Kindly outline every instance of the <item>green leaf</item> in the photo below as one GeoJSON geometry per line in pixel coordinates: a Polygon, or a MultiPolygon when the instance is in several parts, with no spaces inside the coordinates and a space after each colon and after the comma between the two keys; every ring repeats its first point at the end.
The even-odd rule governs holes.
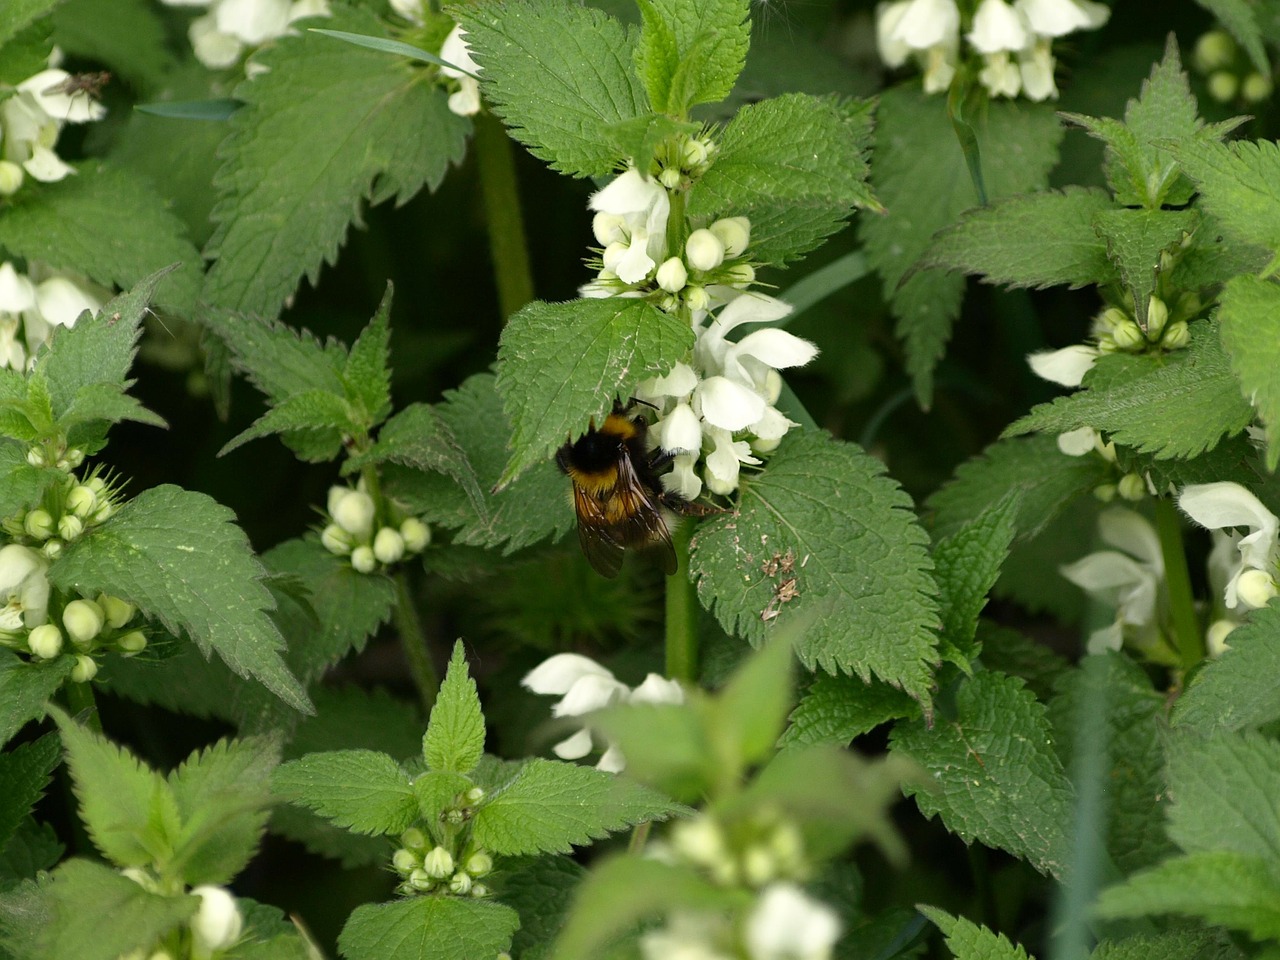
{"type": "Polygon", "coordinates": [[[158,860],[166,860],[174,842],[172,818],[163,814],[174,809],[174,798],[166,780],[140,762],[133,754],[80,725],[59,710],[51,710],[60,732],[80,809],[80,816],[92,841],[101,853],[119,867],[145,867],[158,860]]]}
{"type": "Polygon", "coordinates": [[[37,956],[83,960],[113,960],[134,950],[147,949],[194,914],[200,899],[190,896],[163,896],[145,891],[140,885],[103,865],[75,858],[60,865],[54,873],[53,884],[46,889],[53,916],[37,933],[41,942],[37,956]]]}
{"type": "MultiPolygon", "coordinates": [[[[930,270],[911,271],[929,248],[934,234],[978,202],[965,160],[946,112],[945,98],[927,96],[915,88],[901,87],[885,91],[879,102],[871,187],[889,213],[861,220],[860,231],[868,258],[881,276],[885,296],[898,323],[896,332],[906,343],[908,369],[918,398],[927,406],[933,393],[933,369],[945,348],[965,287],[961,277],[930,270]]],[[[1062,129],[1050,107],[1016,102],[992,102],[977,132],[987,193],[991,200],[1044,188],[1049,170],[1057,161],[1062,129]]]]}
{"type": "Polygon", "coordinates": [[[10,0],[0,12],[0,45],[4,44],[24,29],[57,7],[64,0],[10,0]]]}
{"type": "Polygon", "coordinates": [[[980,613],[1007,557],[1016,531],[1015,523],[1020,505],[1016,496],[1005,495],[998,503],[948,537],[939,541],[932,552],[938,587],[944,638],[965,656],[962,668],[967,668],[980,613]]]}
{"type": "Polygon", "coordinates": [[[633,928],[639,921],[675,910],[728,912],[731,908],[746,909],[751,897],[745,890],[715,886],[689,866],[665,864],[655,859],[616,856],[596,866],[580,887],[569,918],[552,954],[557,960],[594,960],[604,955],[603,948],[623,933],[633,928]]]}
{"type": "MultiPolygon", "coordinates": [[[[434,408],[474,468],[486,507],[480,512],[458,484],[438,474],[392,469],[386,471],[387,489],[415,513],[430,522],[454,529],[453,544],[458,545],[501,549],[505,555],[546,538],[558,538],[573,526],[575,519],[567,492],[569,483],[550,460],[537,463],[498,493],[491,493],[507,463],[510,426],[495,387],[494,375],[478,374],[466,379],[459,389],[445,392],[444,403],[434,408]]],[[[383,443],[397,418],[392,418],[380,433],[379,444],[383,443]]]]}
{"type": "Polygon", "coordinates": [[[1219,338],[1217,323],[1199,322],[1191,326],[1192,340],[1187,350],[1141,357],[1137,375],[1102,388],[1093,386],[1096,377],[1106,377],[1111,364],[1128,364],[1129,358],[1102,358],[1086,381],[1086,389],[1038,406],[1005,430],[1005,437],[1037,431],[1060,433],[1088,426],[1102,431],[1116,442],[1155,455],[1157,459],[1195,457],[1212,448],[1225,436],[1238,434],[1252,421],[1253,413],[1228,365],[1228,357],[1219,338]]]}
{"type": "MultiPolygon", "coordinates": [[[[216,306],[274,317],[304,274],[314,285],[324,262],[334,262],[349,225],[358,221],[361,201],[377,204],[390,199],[403,204],[425,184],[432,190],[440,184],[450,164],[460,162],[470,122],[449,112],[445,93],[399,61],[381,54],[310,33],[282,36],[256,57],[269,70],[236,88],[236,96],[246,103],[232,118],[233,133],[218,151],[223,162],[215,181],[221,196],[212,216],[218,225],[204,253],[216,259],[206,279],[202,298],[216,306]]],[[[338,8],[327,22],[332,28],[371,35],[385,35],[379,20],[369,11],[338,8]]]]}
{"type": "Polygon", "coordinates": [[[168,46],[165,28],[159,10],[145,0],[113,0],[109,4],[97,0],[67,0],[54,11],[54,38],[58,48],[77,61],[88,60],[104,65],[115,75],[124,78],[135,90],[150,92],[161,88],[174,66],[174,59],[168,46]]]}
{"type": "MultiPolygon", "coordinates": [[[[1199,5],[1212,13],[1240,44],[1247,53],[1256,70],[1266,76],[1271,76],[1271,69],[1263,42],[1264,38],[1258,19],[1259,10],[1247,0],[1195,0],[1199,5]]],[[[1271,13],[1264,8],[1263,15],[1271,13]]]]}
{"type": "Polygon", "coordinates": [[[1022,947],[1011,943],[1004,935],[996,933],[963,917],[952,916],[937,908],[921,905],[916,908],[940,929],[947,939],[947,946],[957,960],[1028,960],[1028,955],[1022,947]]]}
{"type": "Polygon", "coordinates": [[[340,826],[365,834],[397,834],[408,828],[418,816],[418,805],[409,777],[390,756],[370,750],[342,750],[313,754],[281,764],[272,777],[272,790],[281,798],[306,806],[340,826]]]}
{"type": "MultiPolygon", "coordinates": [[[[414,60],[461,69],[433,54],[407,43],[382,37],[316,28],[310,28],[310,32],[330,37],[365,48],[383,53],[407,57],[414,60]]],[[[462,71],[470,76],[475,76],[466,71],[462,71]]]]}
{"type": "MultiPolygon", "coordinates": [[[[341,451],[341,435],[354,425],[353,411],[347,401],[339,396],[319,390],[311,390],[296,394],[272,408],[251,426],[226,443],[219,453],[226,454],[252,440],[278,433],[289,434],[302,431],[320,434],[315,440],[331,455],[320,459],[330,459],[341,451]],[[335,442],[329,442],[332,434],[338,434],[335,442]]],[[[302,459],[312,460],[309,456],[302,459]]]]}
{"type": "Polygon", "coordinates": [[[102,591],[132,603],[175,635],[187,634],[207,658],[212,650],[238,675],[257,680],[297,711],[311,712],[306,693],[280,658],[284,640],[267,613],[275,604],[261,580],[264,570],[251,551],[245,535],[233,522],[234,514],[205,495],[167,484],[146,490],[103,523],[69,545],[49,570],[50,581],[60,588],[95,595],[102,591]]]}
{"type": "MultiPolygon", "coordinates": [[[[628,775],[650,785],[679,800],[694,802],[704,796],[717,775],[729,761],[717,757],[712,744],[712,732],[706,719],[714,710],[698,711],[687,705],[639,703],[615,706],[592,714],[589,722],[592,728],[618,747],[626,758],[628,775]]],[[[731,733],[726,732],[722,742],[732,747],[731,733]]]]}
{"type": "Polygon", "coordinates": [[[1068,661],[1050,647],[1027,636],[1016,630],[980,621],[977,637],[982,646],[980,660],[986,668],[1021,678],[1039,699],[1047,701],[1052,696],[1057,682],[1069,669],[1068,661]]]}
{"type": "Polygon", "coordinates": [[[445,678],[440,687],[423,742],[423,755],[431,770],[466,774],[474,770],[484,751],[485,723],[475,683],[469,674],[463,644],[460,639],[455,645],[445,678]]]}
{"type": "Polygon", "coordinates": [[[1260,856],[1273,866],[1280,867],[1280,822],[1271,814],[1280,784],[1280,743],[1253,732],[1223,732],[1202,736],[1185,729],[1176,733],[1168,744],[1168,786],[1174,801],[1168,816],[1168,834],[1186,852],[1228,850],[1251,857],[1260,856]]]}
{"type": "Polygon", "coordinates": [[[369,429],[383,421],[391,410],[391,375],[389,367],[389,319],[392,302],[393,288],[389,282],[386,291],[374,316],[351,347],[342,375],[348,398],[360,413],[354,420],[369,429]]]}
{"type": "Polygon", "coordinates": [[[520,928],[512,939],[512,953],[524,960],[551,960],[551,948],[564,925],[571,900],[586,874],[585,869],[568,857],[559,856],[504,859],[500,875],[494,877],[495,894],[520,914],[520,928]]]}
{"type": "MultiPolygon", "coordinates": [[[[51,825],[38,823],[33,819],[27,819],[0,853],[0,892],[16,884],[20,881],[33,879],[42,871],[50,870],[63,857],[64,849],[51,825]]],[[[0,893],[0,947],[3,947],[4,935],[4,897],[0,893]]]]}
{"type": "MultiPolygon", "coordinates": [[[[439,408],[416,402],[399,411],[386,422],[379,431],[376,442],[365,453],[349,458],[344,465],[344,472],[354,472],[369,464],[389,462],[398,463],[419,470],[442,474],[456,481],[480,519],[486,519],[488,508],[474,468],[465,450],[439,408]]],[[[485,424],[484,430],[491,430],[493,425],[485,424]]]]}
{"type": "Polygon", "coordinates": [[[690,195],[688,214],[692,219],[709,221],[722,214],[745,213],[752,214],[752,257],[778,264],[794,258],[840,227],[854,207],[880,209],[867,183],[868,167],[865,156],[871,140],[871,103],[864,101],[845,102],[802,94],[788,94],[743,107],[719,136],[720,151],[709,170],[697,182],[690,195]],[[787,242],[770,234],[766,216],[782,207],[799,217],[804,232],[792,234],[787,242]],[[755,211],[766,214],[765,223],[756,223],[755,211]]]}
{"type": "Polygon", "coordinates": [[[1215,729],[1234,730],[1266,724],[1280,717],[1280,699],[1277,695],[1277,679],[1280,675],[1280,605],[1269,605],[1251,613],[1248,622],[1231,633],[1228,649],[1217,659],[1209,661],[1197,672],[1184,693],[1175,703],[1172,716],[1174,725],[1208,732],[1215,729]]]}
{"type": "Polygon", "coordinates": [[[1223,345],[1229,357],[1232,371],[1238,379],[1240,392],[1256,409],[1265,429],[1267,470],[1274,471],[1280,462],[1280,381],[1275,374],[1280,365],[1280,284],[1251,275],[1243,275],[1230,279],[1220,296],[1220,303],[1216,316],[1223,345]]]}
{"type": "Polygon", "coordinates": [[[197,296],[201,263],[200,254],[188,238],[183,224],[167,207],[151,183],[127,171],[91,163],[80,166],[77,176],[17,194],[0,219],[0,244],[10,256],[42,261],[53,268],[79,273],[104,286],[133,287],[163,268],[179,262],[182,267],[160,288],[155,302],[185,315],[191,311],[197,296]]]}
{"type": "Polygon", "coordinates": [[[60,687],[75,665],[75,658],[63,657],[37,663],[25,661],[7,651],[0,651],[0,745],[6,743],[30,720],[43,715],[46,702],[60,687]]]}
{"type": "Polygon", "coordinates": [[[21,744],[11,751],[0,754],[0,783],[5,784],[5,791],[0,797],[0,851],[3,851],[42,794],[60,757],[59,742],[51,735],[45,735],[38,740],[21,744]]]}
{"type": "Polygon", "coordinates": [[[519,924],[518,915],[510,907],[488,900],[426,896],[380,904],[365,904],[356,908],[347,920],[338,939],[339,951],[349,960],[474,960],[496,956],[507,949],[519,924]]]}
{"type": "Polygon", "coordinates": [[[797,617],[806,617],[807,626],[794,649],[804,665],[834,673],[855,673],[865,681],[873,674],[902,689],[924,704],[928,702],[936,653],[938,623],[925,534],[913,518],[910,499],[884,473],[883,464],[854,446],[820,433],[794,431],[785,438],[763,473],[742,478],[740,505],[733,515],[715,518],[701,525],[692,542],[691,567],[700,599],[726,630],[759,645],[767,635],[797,617]]]}
{"type": "Polygon", "coordinates": [[[914,718],[920,715],[919,705],[902,691],[883,683],[866,683],[855,677],[818,674],[790,716],[790,721],[780,740],[781,745],[807,745],[823,743],[846,745],[853,739],[893,719],[914,718]]]}
{"type": "Polygon", "coordinates": [[[501,855],[570,852],[573,846],[581,846],[636,823],[665,819],[675,808],[662,794],[619,776],[592,768],[542,759],[533,759],[504,787],[494,792],[473,817],[473,840],[477,846],[501,855]]]}
{"type": "Polygon", "coordinates": [[[562,0],[540,0],[536,3],[487,1],[457,8],[456,15],[466,30],[474,59],[481,67],[482,90],[495,111],[507,124],[512,136],[554,169],[576,177],[603,177],[613,172],[622,158],[616,152],[608,130],[614,125],[649,112],[645,95],[631,68],[636,35],[600,11],[562,0]]]}
{"type": "Polygon", "coordinates": [[[1106,247],[1095,230],[1094,217],[1115,207],[1108,193],[1097,188],[1067,187],[1062,192],[1051,191],[1007,198],[989,206],[973,208],[935,236],[919,264],[926,269],[943,268],[981,275],[990,283],[1038,289],[1064,284],[1074,288],[1111,282],[1115,277],[1115,269],[1107,258],[1106,247]]]}
{"type": "Polygon", "coordinates": [[[733,763],[736,769],[746,769],[772,754],[793,700],[792,667],[792,648],[797,630],[793,629],[768,639],[759,651],[751,653],[735,671],[714,698],[713,716],[706,724],[708,736],[718,742],[717,756],[724,763],[733,763]]]}
{"type": "Polygon", "coordinates": [[[270,797],[269,779],[280,758],[280,745],[275,738],[252,737],[233,741],[222,740],[202,751],[195,752],[167,778],[182,822],[172,861],[186,885],[214,884],[225,885],[243,869],[255,853],[267,820],[270,797]]]}
{"type": "Polygon", "coordinates": [[[914,760],[928,772],[935,788],[929,792],[908,783],[905,788],[928,818],[939,814],[947,827],[967,844],[975,840],[1025,859],[1040,872],[1062,878],[1071,854],[1066,829],[1072,818],[1072,788],[1052,747],[1052,734],[1044,709],[1018,679],[986,671],[961,682],[956,695],[954,718],[939,719],[931,731],[922,719],[895,726],[891,742],[894,753],[914,760]]]}
{"type": "Polygon", "coordinates": [[[341,372],[348,361],[347,349],[334,339],[322,344],[308,331],[293,329],[276,320],[263,320],[227,310],[209,310],[201,317],[206,326],[231,348],[234,368],[240,372],[275,405],[284,402],[297,393],[314,390],[341,396],[345,393],[341,372]]]}
{"type": "Polygon", "coordinates": [[[744,66],[750,39],[749,3],[745,0],[713,0],[695,5],[678,0],[648,0],[640,6],[645,25],[635,52],[636,70],[643,80],[654,110],[683,116],[694,104],[719,102],[728,96],[744,66]],[[670,83],[681,72],[688,73],[683,83],[670,83]],[[670,95],[682,89],[683,95],[670,95]]]}
{"type": "Polygon", "coordinates": [[[581,299],[561,304],[531,302],[510,318],[500,340],[497,388],[513,428],[510,445],[514,451],[499,483],[504,487],[530,466],[549,457],[573,435],[580,434],[591,416],[601,423],[621,390],[629,389],[648,376],[665,374],[693,348],[693,333],[688,324],[639,299],[581,299]]]}
{"type": "Polygon", "coordinates": [[[219,122],[228,120],[241,105],[240,100],[226,99],[176,101],[136,104],[134,108],[137,112],[169,119],[184,119],[219,122]]]}
{"type": "Polygon", "coordinates": [[[1244,954],[1228,943],[1224,943],[1218,932],[1186,928],[1167,933],[1148,936],[1133,936],[1114,941],[1102,941],[1090,956],[1090,960],[1150,960],[1157,957],[1161,960],[1243,960],[1244,954]]]}
{"type": "Polygon", "coordinates": [[[1219,850],[1200,852],[1173,858],[1129,878],[1125,883],[1103,890],[1094,909],[1103,919],[1172,913],[1201,918],[1210,923],[1242,930],[1257,940],[1280,938],[1280,878],[1273,865],[1264,859],[1235,851],[1219,850]]]}
{"type": "Polygon", "coordinates": [[[1123,283],[1134,300],[1136,313],[1141,326],[1146,327],[1148,299],[1156,286],[1157,275],[1162,269],[1161,254],[1170,249],[1177,249],[1184,239],[1195,231],[1200,219],[1196,210],[1173,210],[1120,208],[1097,212],[1094,223],[1099,234],[1106,243],[1108,256],[1118,269],[1123,283]]]}

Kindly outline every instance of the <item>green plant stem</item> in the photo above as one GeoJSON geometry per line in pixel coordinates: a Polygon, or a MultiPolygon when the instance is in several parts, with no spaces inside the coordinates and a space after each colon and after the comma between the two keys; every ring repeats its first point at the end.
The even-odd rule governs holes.
{"type": "Polygon", "coordinates": [[[1182,537],[1180,519],[1172,500],[1162,497],[1156,500],[1156,524],[1165,570],[1165,576],[1169,597],[1175,645],[1184,671],[1193,668],[1204,657],[1204,647],[1194,606],[1182,537]]]}
{"type": "Polygon", "coordinates": [[[632,832],[628,845],[628,853],[638,855],[642,853],[645,847],[652,825],[652,821],[645,821],[635,826],[632,832]]]}
{"type": "Polygon", "coordinates": [[[425,710],[429,714],[435,702],[439,686],[439,676],[432,662],[426,636],[411,593],[406,572],[402,569],[394,573],[393,580],[396,590],[395,622],[411,675],[425,710]]]}
{"type": "Polygon", "coordinates": [[[100,734],[104,733],[91,682],[80,683],[69,681],[64,684],[63,689],[68,711],[72,716],[82,720],[91,729],[100,734]]]}
{"type": "Polygon", "coordinates": [[[695,684],[697,677],[697,607],[695,593],[689,570],[689,545],[694,524],[686,522],[676,526],[671,535],[678,561],[678,570],[667,578],[665,600],[665,670],[669,678],[695,684]]]}
{"type": "Polygon", "coordinates": [[[505,320],[533,298],[533,285],[510,141],[498,119],[485,111],[476,116],[474,142],[488,227],[489,239],[501,312],[505,320]]]}

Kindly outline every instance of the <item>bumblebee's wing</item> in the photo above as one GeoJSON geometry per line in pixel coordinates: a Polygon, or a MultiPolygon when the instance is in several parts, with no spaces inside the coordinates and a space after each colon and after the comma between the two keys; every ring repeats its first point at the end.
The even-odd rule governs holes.
{"type": "Polygon", "coordinates": [[[611,536],[612,524],[605,515],[596,499],[575,484],[573,490],[579,542],[583,553],[593,568],[604,577],[612,579],[617,576],[623,561],[624,547],[611,536]]]}
{"type": "Polygon", "coordinates": [[[670,575],[676,573],[678,562],[668,527],[661,511],[657,493],[649,490],[641,480],[629,458],[623,457],[618,464],[619,479],[616,494],[618,508],[615,520],[615,539],[623,545],[651,550],[659,556],[664,573],[670,575]]]}

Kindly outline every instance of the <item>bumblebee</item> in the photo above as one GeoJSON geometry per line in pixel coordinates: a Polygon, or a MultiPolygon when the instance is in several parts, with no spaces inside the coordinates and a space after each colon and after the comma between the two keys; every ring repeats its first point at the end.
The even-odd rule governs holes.
{"type": "Polygon", "coordinates": [[[686,502],[677,495],[664,491],[657,472],[672,461],[673,453],[646,449],[647,424],[643,416],[615,401],[614,409],[598,428],[593,421],[587,432],[575,441],[568,441],[556,454],[556,464],[571,479],[580,546],[591,565],[600,574],[611,579],[619,573],[626,548],[648,549],[656,554],[666,575],[677,571],[677,559],[663,509],[679,510],[686,502]]]}

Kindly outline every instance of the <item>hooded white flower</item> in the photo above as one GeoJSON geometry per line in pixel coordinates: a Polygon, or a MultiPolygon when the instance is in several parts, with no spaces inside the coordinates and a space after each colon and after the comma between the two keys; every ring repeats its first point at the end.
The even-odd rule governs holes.
{"type": "Polygon", "coordinates": [[[664,927],[644,933],[639,940],[640,953],[643,960],[733,960],[735,954],[722,951],[720,947],[728,938],[728,928],[724,919],[712,913],[682,910],[673,912],[664,927]]]}
{"type": "Polygon", "coordinates": [[[1014,7],[1025,19],[1030,31],[1041,37],[1056,38],[1078,30],[1095,29],[1105,24],[1109,18],[1110,9],[1103,4],[1084,0],[1015,0],[1014,7]]]}
{"type": "MultiPolygon", "coordinates": [[[[538,694],[563,696],[550,710],[554,718],[580,716],[619,703],[683,703],[683,692],[679,684],[651,673],[634,691],[614,677],[611,671],[587,657],[576,654],[565,653],[552,656],[526,675],[521,682],[522,686],[538,694]]],[[[580,759],[592,751],[593,743],[590,731],[585,728],[553,746],[553,752],[563,760],[580,759]]],[[[625,768],[625,760],[615,745],[609,743],[595,767],[611,772],[619,772],[625,768]]]]}
{"type": "Polygon", "coordinates": [[[481,68],[471,56],[469,45],[465,39],[466,32],[459,24],[455,26],[444,41],[439,54],[442,59],[453,65],[440,68],[442,74],[458,81],[459,89],[448,97],[448,108],[458,116],[471,116],[479,112],[481,104],[478,81],[471,74],[478,74],[481,68]]]}
{"type": "Polygon", "coordinates": [[[666,259],[666,227],[671,205],[666,189],[655,180],[645,177],[634,168],[630,168],[593,195],[588,202],[589,209],[607,216],[593,220],[593,228],[601,242],[606,244],[602,257],[604,269],[614,275],[625,284],[636,284],[645,280],[658,264],[666,259]]]}
{"type": "Polygon", "coordinates": [[[417,25],[422,25],[424,21],[423,8],[423,0],[389,0],[394,11],[401,16],[417,25]]]}
{"type": "Polygon", "coordinates": [[[292,22],[305,17],[328,16],[330,12],[327,0],[161,0],[168,5],[208,7],[209,13],[191,22],[188,33],[196,59],[210,69],[224,69],[234,65],[246,50],[260,45],[287,33],[292,22]]]}
{"type": "Polygon", "coordinates": [[[1158,634],[1164,579],[1163,557],[1157,533],[1144,516],[1117,506],[1099,515],[1099,531],[1103,541],[1116,549],[1096,552],[1060,569],[1061,574],[1094,598],[1116,608],[1115,620],[1110,626],[1094,631],[1087,642],[1087,651],[1092,654],[1120,648],[1127,635],[1141,646],[1149,644],[1158,634]]]}
{"type": "Polygon", "coordinates": [[[41,625],[46,621],[50,587],[46,576],[47,562],[42,554],[22,545],[10,544],[0,549],[0,605],[0,630],[10,632],[41,625]]]}
{"type": "Polygon", "coordinates": [[[773,883],[764,890],[747,921],[746,930],[746,944],[751,960],[828,960],[840,933],[840,921],[834,910],[804,893],[799,887],[790,883],[773,883]]]}
{"type": "Polygon", "coordinates": [[[1246,609],[1264,606],[1276,592],[1275,576],[1277,571],[1277,537],[1280,532],[1280,521],[1247,489],[1233,481],[1186,486],[1179,498],[1179,506],[1193,521],[1211,530],[1225,531],[1226,541],[1217,538],[1214,553],[1218,555],[1218,566],[1225,566],[1222,558],[1229,555],[1228,541],[1235,551],[1235,562],[1229,566],[1223,601],[1229,611],[1242,606],[1246,609]],[[1245,527],[1249,533],[1241,535],[1229,528],[1245,527]]]}
{"type": "Polygon", "coordinates": [[[913,55],[924,70],[924,90],[932,94],[947,89],[954,75],[958,55],[960,16],[954,0],[898,0],[892,3],[882,3],[877,8],[877,42],[880,54],[887,66],[897,68],[913,55]]]}
{"type": "Polygon", "coordinates": [[[56,182],[74,173],[74,169],[59,158],[54,150],[62,126],[66,123],[82,123],[101,119],[105,114],[105,108],[85,93],[68,94],[60,90],[71,75],[61,69],[47,69],[19,83],[13,94],[0,102],[0,159],[19,167],[28,175],[42,182],[56,182]]]}
{"type": "Polygon", "coordinates": [[[1030,46],[1019,53],[1019,67],[1023,91],[1028,98],[1038,102],[1059,97],[1054,76],[1055,60],[1051,51],[1051,41],[1047,38],[1039,38],[1030,46]]]}
{"type": "Polygon", "coordinates": [[[1028,44],[1028,36],[1022,17],[1004,0],[982,0],[974,16],[971,30],[965,37],[978,53],[1019,52],[1028,44]]]}
{"type": "Polygon", "coordinates": [[[1100,351],[1095,347],[1084,344],[1076,344],[1054,351],[1041,351],[1030,354],[1026,358],[1034,373],[1042,378],[1063,386],[1072,387],[1080,386],[1084,377],[1092,368],[1100,355],[1100,351]]]}
{"type": "Polygon", "coordinates": [[[192,894],[200,898],[200,905],[190,921],[192,936],[192,953],[197,959],[210,957],[214,952],[225,950],[239,939],[243,926],[243,919],[233,896],[225,888],[209,885],[194,887],[192,894]]]}

